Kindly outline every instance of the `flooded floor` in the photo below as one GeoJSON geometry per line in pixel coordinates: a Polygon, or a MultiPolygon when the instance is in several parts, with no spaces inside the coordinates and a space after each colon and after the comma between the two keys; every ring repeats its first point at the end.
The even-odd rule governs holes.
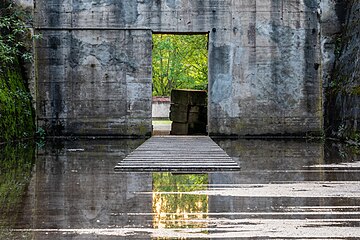
{"type": "Polygon", "coordinates": [[[332,143],[309,142],[290,140],[215,140],[241,167],[241,171],[233,172],[182,173],[148,173],[114,172],[114,166],[145,140],[92,140],[90,141],[67,141],[35,147],[31,144],[23,144],[19,146],[5,146],[1,148],[0,159],[0,187],[1,199],[0,216],[0,239],[77,239],[236,239],[360,239],[360,150],[332,143]]]}

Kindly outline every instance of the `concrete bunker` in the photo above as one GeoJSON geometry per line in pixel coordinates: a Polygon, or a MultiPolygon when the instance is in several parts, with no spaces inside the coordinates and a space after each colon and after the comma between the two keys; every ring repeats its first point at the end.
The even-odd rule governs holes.
{"type": "Polygon", "coordinates": [[[209,135],[292,135],[321,134],[323,125],[321,68],[313,68],[321,63],[320,25],[317,13],[318,1],[258,1],[248,0],[244,1],[226,0],[209,1],[197,0],[95,1],[91,3],[84,1],[58,0],[36,1],[35,16],[35,31],[44,37],[35,46],[36,55],[34,92],[36,101],[36,113],[38,126],[56,127],[57,122],[61,125],[61,135],[96,135],[133,136],[151,135],[152,130],[151,107],[152,98],[151,51],[153,33],[200,33],[209,32],[209,40],[208,131],[209,135]]]}

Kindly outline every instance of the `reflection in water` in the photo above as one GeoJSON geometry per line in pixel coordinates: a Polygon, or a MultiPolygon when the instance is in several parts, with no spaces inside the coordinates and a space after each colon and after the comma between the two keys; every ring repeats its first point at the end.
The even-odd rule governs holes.
{"type": "Polygon", "coordinates": [[[64,240],[85,239],[102,239],[106,240],[137,239],[233,239],[241,238],[266,239],[314,239],[320,236],[324,239],[360,239],[360,204],[360,170],[359,166],[360,157],[356,151],[334,144],[328,146],[320,142],[291,141],[236,140],[221,139],[216,142],[242,167],[240,172],[216,172],[194,175],[185,174],[126,172],[119,173],[114,171],[114,166],[145,140],[98,140],[67,141],[53,145],[48,144],[42,149],[37,151],[37,157],[33,168],[32,161],[35,151],[30,147],[25,145],[0,149],[0,176],[1,222],[14,229],[11,236],[0,229],[0,239],[64,240]],[[30,177],[32,171],[30,183],[26,184],[30,177]]]}
{"type": "Polygon", "coordinates": [[[193,191],[206,190],[209,181],[208,178],[208,174],[183,174],[161,173],[153,173],[153,201],[152,206],[154,215],[153,224],[153,228],[187,228],[191,227],[193,228],[206,227],[204,221],[200,221],[207,218],[208,206],[208,196],[204,195],[182,194],[184,193],[188,193],[193,191]]]}
{"type": "MultiPolygon", "coordinates": [[[[30,143],[27,144],[22,143],[15,145],[6,145],[0,147],[0,229],[8,228],[13,226],[17,219],[18,215],[16,211],[20,205],[27,186],[30,180],[32,167],[34,162],[35,152],[34,144],[30,143]]],[[[11,237],[4,230],[0,232],[0,239],[7,239],[11,237]]]]}

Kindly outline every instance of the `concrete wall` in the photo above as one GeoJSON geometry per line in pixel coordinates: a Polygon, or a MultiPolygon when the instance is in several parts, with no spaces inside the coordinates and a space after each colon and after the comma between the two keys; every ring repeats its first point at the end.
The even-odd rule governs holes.
{"type": "Polygon", "coordinates": [[[113,30],[40,30],[43,38],[37,45],[37,62],[38,66],[37,77],[37,83],[39,94],[37,98],[37,114],[40,125],[47,124],[60,129],[56,129],[57,134],[62,130],[65,134],[100,135],[141,135],[146,134],[150,131],[149,121],[151,124],[151,32],[147,31],[113,30]]]}
{"type": "Polygon", "coordinates": [[[347,9],[347,13],[344,17],[344,28],[337,37],[336,61],[331,81],[329,83],[326,89],[327,95],[326,113],[327,129],[329,134],[337,137],[348,138],[359,140],[360,136],[359,124],[360,114],[360,50],[360,1],[348,1],[345,10],[347,9]]]}
{"type": "Polygon", "coordinates": [[[334,66],[336,58],[335,53],[338,49],[338,40],[341,36],[343,31],[343,27],[346,21],[347,7],[349,1],[337,0],[322,0],[320,3],[320,9],[321,35],[322,63],[323,77],[323,81],[324,87],[327,87],[331,81],[334,66]]]}
{"type": "Polygon", "coordinates": [[[36,30],[43,35],[43,40],[37,43],[37,113],[39,124],[57,128],[56,133],[69,134],[101,134],[142,135],[151,133],[151,32],[188,33],[209,33],[209,135],[303,134],[308,133],[320,133],[322,129],[322,100],[320,31],[317,0],[132,0],[125,1],[111,0],[84,1],[74,0],[48,0],[36,2],[35,10],[36,30]]]}
{"type": "Polygon", "coordinates": [[[152,118],[155,119],[169,119],[170,109],[170,104],[171,102],[170,97],[153,97],[152,100],[152,118]]]}

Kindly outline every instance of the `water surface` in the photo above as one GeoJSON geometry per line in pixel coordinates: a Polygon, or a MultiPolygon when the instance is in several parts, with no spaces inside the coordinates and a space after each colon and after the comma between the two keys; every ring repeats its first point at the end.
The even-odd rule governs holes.
{"type": "Polygon", "coordinates": [[[337,144],[288,140],[215,140],[242,167],[240,172],[179,173],[126,173],[114,172],[114,166],[145,140],[117,140],[65,141],[47,144],[44,148],[35,150],[34,145],[9,146],[2,148],[1,161],[1,226],[0,239],[202,239],[279,238],[288,239],[348,239],[360,237],[360,167],[359,150],[337,144]]]}

